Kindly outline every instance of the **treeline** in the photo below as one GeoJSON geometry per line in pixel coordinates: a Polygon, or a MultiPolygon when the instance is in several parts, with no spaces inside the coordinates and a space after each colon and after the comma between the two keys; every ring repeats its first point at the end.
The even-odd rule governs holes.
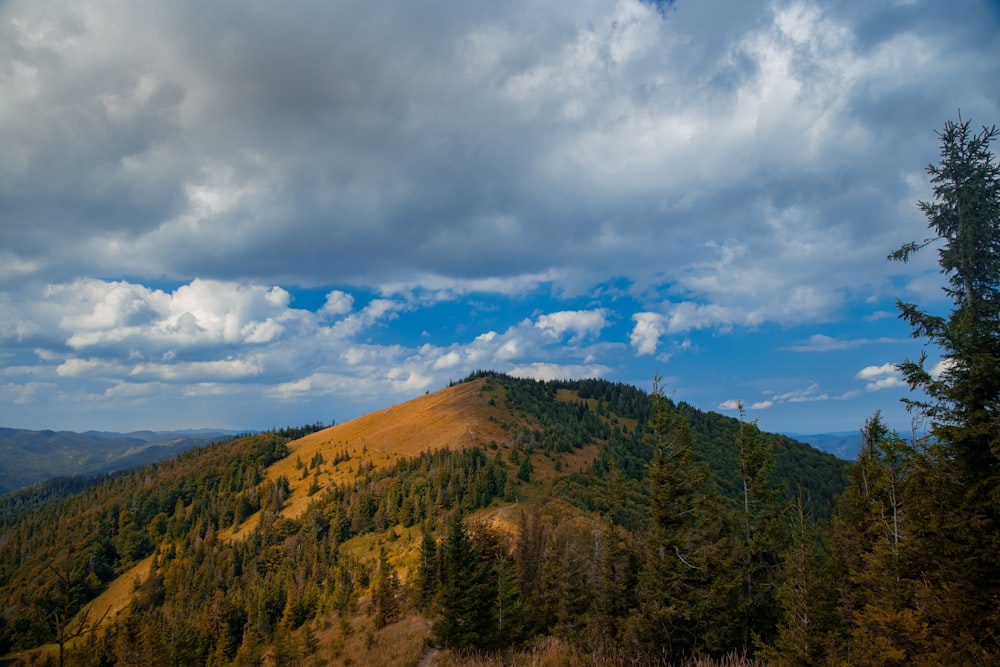
{"type": "Polygon", "coordinates": [[[739,504],[722,495],[705,466],[694,459],[695,443],[690,426],[676,406],[655,391],[643,441],[653,453],[646,478],[648,501],[644,528],[630,528],[618,522],[613,514],[540,517],[538,511],[523,511],[513,538],[487,524],[463,522],[453,515],[440,542],[425,533],[413,592],[417,606],[435,618],[434,635],[438,644],[455,650],[498,649],[554,634],[577,645],[598,664],[677,664],[696,655],[715,655],[762,650],[777,636],[780,608],[776,597],[784,554],[792,544],[788,509],[771,477],[773,446],[753,424],[743,421],[732,445],[737,451],[742,492],[739,504]]]}
{"type": "MultiPolygon", "coordinates": [[[[513,440],[528,450],[557,455],[591,444],[599,444],[599,453],[585,474],[568,474],[559,486],[559,492],[583,509],[620,513],[619,521],[636,528],[639,510],[628,501],[630,497],[643,495],[643,483],[655,450],[647,436],[647,424],[653,405],[651,394],[633,386],[596,379],[547,381],[543,382],[521,379],[490,371],[479,370],[469,375],[464,381],[485,379],[487,390],[494,385],[502,391],[506,406],[514,412],[529,415],[537,427],[516,431],[513,440]],[[559,400],[560,391],[570,392],[577,399],[559,400]]],[[[819,521],[832,517],[834,498],[846,487],[848,464],[834,456],[787,437],[768,434],[773,447],[775,481],[783,498],[790,502],[801,496],[808,512],[819,521]]],[[[721,493],[737,501],[743,492],[736,443],[741,427],[741,419],[701,411],[688,404],[660,397],[688,422],[695,439],[694,460],[705,466],[721,493]]]]}

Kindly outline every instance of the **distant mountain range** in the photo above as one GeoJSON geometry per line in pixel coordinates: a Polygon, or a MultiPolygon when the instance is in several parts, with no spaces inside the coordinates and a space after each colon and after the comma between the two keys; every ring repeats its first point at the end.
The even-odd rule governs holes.
{"type": "Polygon", "coordinates": [[[800,441],[804,442],[818,449],[833,454],[839,458],[850,461],[854,460],[861,448],[862,440],[860,431],[850,431],[819,434],[803,434],[787,433],[783,434],[800,441]]]}
{"type": "Polygon", "coordinates": [[[190,448],[200,446],[234,435],[239,432],[220,429],[203,429],[162,432],[158,431],[140,431],[125,433],[90,431],[84,433],[45,430],[40,431],[0,428],[0,495],[55,477],[83,475],[88,476],[130,468],[171,458],[190,448]]]}

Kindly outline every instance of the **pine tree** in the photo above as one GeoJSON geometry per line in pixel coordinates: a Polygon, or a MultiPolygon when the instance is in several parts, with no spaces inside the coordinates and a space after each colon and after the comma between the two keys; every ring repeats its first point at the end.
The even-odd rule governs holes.
{"type": "Polygon", "coordinates": [[[399,598],[401,588],[397,573],[389,564],[383,547],[379,558],[376,575],[373,582],[372,595],[375,629],[380,629],[398,620],[401,613],[401,604],[399,598]]]}
{"type": "Polygon", "coordinates": [[[1000,133],[995,125],[973,134],[968,120],[948,121],[940,134],[941,162],[928,167],[934,194],[932,202],[918,202],[934,235],[920,243],[908,243],[890,255],[890,259],[907,261],[914,252],[933,243],[938,244],[938,262],[948,284],[943,290],[954,306],[946,316],[934,315],[911,303],[897,302],[902,318],[911,325],[912,334],[940,350],[941,363],[929,370],[925,352],[916,361],[906,360],[898,366],[917,397],[908,400],[909,408],[930,419],[933,440],[917,469],[911,510],[915,555],[924,574],[918,583],[920,606],[927,614],[933,640],[953,661],[1000,661],[1000,412],[1000,169],[989,145],[1000,133]]]}
{"type": "Polygon", "coordinates": [[[775,638],[770,644],[763,645],[758,656],[768,664],[777,667],[810,667],[825,664],[829,649],[824,638],[834,624],[835,592],[830,570],[829,553],[823,548],[817,525],[807,516],[801,489],[791,515],[790,540],[784,553],[775,596],[781,614],[775,638]]]}

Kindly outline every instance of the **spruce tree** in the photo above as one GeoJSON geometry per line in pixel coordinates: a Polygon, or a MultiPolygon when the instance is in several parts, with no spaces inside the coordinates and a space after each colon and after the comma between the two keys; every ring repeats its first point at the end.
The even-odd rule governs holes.
{"type": "Polygon", "coordinates": [[[877,412],[862,429],[863,443],[857,459],[851,469],[849,486],[839,500],[832,534],[833,550],[840,590],[839,612],[844,630],[833,642],[839,645],[840,657],[850,663],[873,664],[934,664],[939,660],[926,632],[927,620],[916,598],[916,583],[921,565],[912,557],[914,542],[911,530],[910,499],[924,490],[914,488],[912,477],[918,467],[918,451],[888,429],[877,412]]]}
{"type": "Polygon", "coordinates": [[[440,563],[437,544],[426,522],[421,529],[421,536],[420,559],[417,567],[415,592],[417,608],[424,611],[432,607],[438,591],[440,573],[439,568],[440,563]]]}
{"type": "Polygon", "coordinates": [[[398,620],[402,610],[399,598],[401,586],[396,572],[389,563],[383,547],[380,553],[377,569],[372,588],[372,597],[375,628],[380,629],[398,620]]]}
{"type": "Polygon", "coordinates": [[[995,125],[973,133],[968,120],[947,121],[940,135],[940,163],[928,167],[935,199],[919,203],[933,236],[919,243],[907,243],[889,257],[906,262],[913,253],[930,244],[938,245],[938,263],[948,285],[943,290],[953,304],[949,314],[935,315],[911,303],[897,302],[902,317],[911,325],[913,337],[921,338],[940,352],[941,362],[929,370],[924,352],[916,361],[906,360],[898,366],[917,396],[907,401],[911,409],[930,419],[932,440],[916,473],[911,510],[915,554],[923,574],[918,583],[919,606],[927,614],[934,642],[951,660],[992,662],[1000,659],[1000,169],[989,145],[1000,133],[995,125]]]}
{"type": "Polygon", "coordinates": [[[830,555],[823,547],[817,524],[807,515],[801,489],[791,513],[790,538],[782,560],[775,596],[780,617],[774,641],[761,645],[758,655],[766,664],[778,667],[808,667],[826,664],[826,656],[830,653],[826,638],[829,629],[835,625],[835,587],[831,578],[830,555]]]}
{"type": "Polygon", "coordinates": [[[629,633],[640,659],[675,663],[688,658],[711,643],[717,611],[711,589],[718,556],[717,522],[722,513],[708,489],[706,469],[693,461],[694,442],[688,422],[664,395],[657,379],[652,394],[652,409],[647,432],[655,453],[648,474],[651,502],[651,518],[645,562],[638,576],[637,608],[630,618],[629,633]]]}
{"type": "Polygon", "coordinates": [[[497,589],[495,580],[491,576],[490,560],[481,557],[481,551],[466,530],[460,515],[456,513],[452,518],[443,547],[442,578],[438,600],[439,618],[433,625],[433,631],[436,641],[442,646],[460,651],[476,648],[489,648],[496,638],[497,589]]]}
{"type": "Polygon", "coordinates": [[[775,596],[780,555],[785,546],[784,509],[779,492],[772,479],[774,463],[772,442],[762,434],[755,421],[746,421],[740,404],[740,426],[737,438],[739,473],[741,485],[741,503],[736,513],[739,535],[734,541],[737,545],[733,567],[740,577],[735,598],[736,626],[739,635],[736,639],[744,651],[751,649],[755,640],[767,642],[771,640],[776,629],[778,607],[775,596]]]}

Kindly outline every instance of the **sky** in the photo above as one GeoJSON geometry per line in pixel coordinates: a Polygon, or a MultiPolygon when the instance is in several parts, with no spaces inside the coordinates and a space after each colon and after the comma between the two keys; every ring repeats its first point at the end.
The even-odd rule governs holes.
{"type": "Polygon", "coordinates": [[[947,313],[933,248],[904,264],[885,260],[889,251],[930,234],[916,202],[933,197],[925,167],[939,159],[938,129],[960,115],[976,127],[1000,123],[1000,2],[984,0],[776,0],[679,0],[664,5],[634,0],[363,1],[0,0],[0,427],[81,431],[219,427],[245,430],[342,421],[440,389],[480,368],[540,379],[599,377],[650,389],[656,376],[674,399],[733,416],[738,400],[766,431],[802,433],[857,431],[877,409],[892,427],[909,434],[911,419],[899,400],[910,393],[894,365],[928,351],[897,316],[896,298],[947,313]]]}

